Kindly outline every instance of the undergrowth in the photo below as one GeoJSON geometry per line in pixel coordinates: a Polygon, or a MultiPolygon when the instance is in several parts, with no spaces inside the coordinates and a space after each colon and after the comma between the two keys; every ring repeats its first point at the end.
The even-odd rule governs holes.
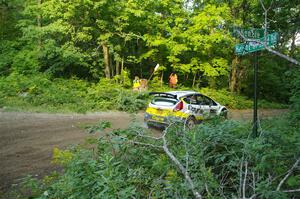
{"type": "MultiPolygon", "coordinates": [[[[251,137],[251,124],[229,120],[225,121],[217,120],[206,122],[189,131],[183,132],[181,124],[175,124],[169,128],[166,137],[169,149],[186,169],[194,184],[196,190],[205,198],[248,198],[253,196],[253,198],[280,199],[296,198],[300,196],[298,192],[288,193],[284,191],[298,189],[300,185],[300,174],[299,165],[290,172],[293,165],[300,156],[300,140],[299,129],[291,124],[288,117],[278,119],[262,121],[262,130],[257,138],[251,137]],[[278,185],[283,181],[282,185],[278,185]]],[[[182,173],[161,147],[163,144],[162,140],[149,138],[152,134],[135,125],[131,125],[131,128],[124,130],[115,130],[91,143],[93,148],[78,147],[65,151],[55,149],[54,162],[64,166],[64,175],[53,174],[40,181],[29,178],[23,184],[26,188],[30,183],[30,198],[157,198],[193,198],[192,192],[182,173]]],[[[108,124],[104,122],[93,129],[93,132],[103,129],[108,124]]]]}
{"type": "Polygon", "coordinates": [[[0,107],[3,107],[7,110],[23,110],[55,112],[77,112],[81,113],[111,110],[117,110],[131,112],[135,112],[145,107],[147,103],[147,98],[145,93],[137,93],[123,87],[109,80],[103,79],[97,83],[89,83],[85,81],[74,78],[66,80],[64,79],[50,79],[45,75],[37,75],[30,77],[17,74],[13,74],[9,76],[0,78],[0,107]]]}
{"type": "MultiPolygon", "coordinates": [[[[118,84],[113,80],[102,79],[96,83],[92,83],[75,78],[67,79],[58,78],[52,79],[48,76],[44,74],[38,74],[30,76],[20,75],[22,74],[13,73],[6,77],[0,77],[0,107],[9,110],[26,110],[38,112],[76,112],[80,113],[113,110],[117,110],[130,112],[134,112],[145,109],[149,101],[150,97],[145,93],[133,92],[127,85],[118,84]]],[[[238,109],[252,108],[252,101],[244,97],[233,94],[225,90],[216,90],[205,88],[197,90],[210,97],[229,108],[238,109]]],[[[285,108],[288,106],[284,105],[260,100],[258,105],[262,108],[285,108]]],[[[150,85],[150,91],[167,91],[171,90],[166,85],[154,87],[150,85]]],[[[189,88],[180,87],[176,90],[193,90],[189,88]]]]}

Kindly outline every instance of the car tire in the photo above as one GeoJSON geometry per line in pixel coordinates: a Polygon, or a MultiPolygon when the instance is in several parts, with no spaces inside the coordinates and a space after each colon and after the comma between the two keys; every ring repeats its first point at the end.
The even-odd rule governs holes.
{"type": "Polygon", "coordinates": [[[196,121],[194,117],[190,117],[186,119],[185,123],[185,127],[188,129],[193,129],[195,127],[196,123],[196,121]]]}
{"type": "Polygon", "coordinates": [[[224,119],[228,119],[228,110],[226,109],[222,109],[221,114],[220,112],[220,116],[224,118],[224,119]]]}
{"type": "Polygon", "coordinates": [[[153,128],[153,126],[147,122],[145,122],[145,125],[147,129],[149,129],[153,128]]]}

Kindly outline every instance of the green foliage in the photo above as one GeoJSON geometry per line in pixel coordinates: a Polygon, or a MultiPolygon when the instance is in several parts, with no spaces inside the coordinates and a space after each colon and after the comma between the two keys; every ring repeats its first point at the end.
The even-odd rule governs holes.
{"type": "Polygon", "coordinates": [[[113,78],[115,82],[115,83],[120,84],[125,88],[131,88],[132,81],[131,80],[129,77],[129,72],[126,70],[122,70],[120,75],[113,76],[115,77],[113,78]]]}
{"type": "Polygon", "coordinates": [[[134,93],[131,91],[123,91],[119,93],[117,100],[117,109],[122,111],[131,112],[137,112],[137,111],[145,108],[148,104],[148,97],[147,93],[134,93]]]}
{"type": "Polygon", "coordinates": [[[89,126],[85,127],[85,128],[88,133],[95,133],[100,131],[100,132],[107,128],[110,128],[111,127],[111,123],[107,121],[102,121],[97,125],[89,126]]]}
{"type": "MultiPolygon", "coordinates": [[[[112,110],[117,110],[129,112],[136,112],[145,109],[148,104],[150,98],[146,92],[134,92],[130,89],[126,89],[128,83],[115,83],[114,80],[102,79],[97,83],[92,83],[74,78],[67,80],[59,78],[51,79],[48,75],[36,74],[35,77],[13,73],[7,77],[0,77],[0,107],[5,107],[8,109],[15,108],[25,110],[55,112],[78,112],[82,113],[86,112],[112,110]]],[[[234,109],[252,108],[252,101],[243,96],[235,95],[225,90],[216,90],[204,88],[198,91],[210,97],[228,107],[234,109]]],[[[269,102],[264,100],[259,100],[259,107],[264,108],[287,108],[283,105],[269,102]]],[[[157,91],[169,91],[170,89],[164,85],[161,87],[158,79],[156,84],[150,84],[150,90],[157,91]]],[[[189,88],[181,87],[182,90],[192,90],[189,88]]]]}
{"type": "Polygon", "coordinates": [[[3,41],[1,42],[0,43],[0,48],[1,56],[2,56],[0,60],[0,76],[7,75],[10,73],[12,62],[13,64],[14,57],[17,52],[16,51],[14,48],[14,47],[16,44],[16,42],[8,41],[3,41]]]}
{"type": "Polygon", "coordinates": [[[300,72],[299,70],[295,70],[293,76],[293,90],[292,92],[293,94],[291,98],[292,106],[291,104],[291,109],[293,114],[292,115],[293,121],[294,119],[296,123],[297,122],[297,120],[299,125],[300,117],[300,72]]]}
{"type": "MultiPolygon", "coordinates": [[[[126,88],[130,87],[132,77],[137,74],[141,77],[149,77],[155,64],[159,63],[163,67],[164,73],[167,74],[176,69],[181,84],[188,87],[195,83],[201,87],[220,88],[226,88],[228,84],[228,76],[232,73],[233,45],[238,42],[231,37],[228,30],[234,25],[245,27],[260,27],[263,20],[261,6],[259,1],[250,2],[244,1],[210,1],[206,2],[177,0],[146,0],[130,1],[123,0],[115,1],[87,1],[75,0],[71,2],[52,0],[35,1],[31,0],[2,0],[0,5],[1,15],[0,31],[1,35],[0,48],[0,75],[6,76],[14,72],[27,75],[35,75],[39,72],[45,73],[53,78],[62,77],[71,79],[75,77],[95,82],[101,80],[103,76],[111,78],[126,88]]],[[[291,85],[288,78],[283,75],[290,65],[286,62],[263,53],[260,60],[261,69],[260,76],[260,96],[266,100],[287,103],[290,96],[291,85]],[[275,92],[273,86],[277,88],[275,92]]],[[[268,15],[270,19],[270,30],[278,31],[281,35],[278,49],[293,57],[296,53],[294,44],[288,50],[285,44],[296,36],[298,29],[298,14],[295,2],[285,1],[276,2],[269,11],[268,15]]],[[[252,70],[246,70],[237,76],[239,88],[237,92],[250,97],[252,93],[252,70]]],[[[243,56],[241,62],[252,60],[252,56],[243,56]]],[[[166,74],[164,80],[168,80],[166,74]]]]}
{"type": "MultiPolygon", "coordinates": [[[[291,95],[290,90],[292,83],[290,80],[289,74],[292,72],[287,68],[288,62],[272,55],[270,55],[263,53],[258,57],[260,57],[258,61],[259,65],[258,76],[258,93],[260,99],[264,99],[269,101],[287,103],[289,102],[289,96],[291,95]]],[[[241,83],[242,91],[245,95],[249,96],[253,96],[253,83],[254,85],[253,78],[254,80],[253,73],[254,75],[253,68],[253,63],[249,64],[244,64],[247,69],[247,75],[244,79],[240,81],[241,83]]],[[[253,62],[253,57],[250,57],[248,62],[253,62]]],[[[247,59],[243,60],[246,61],[247,59]]]]}
{"type": "Polygon", "coordinates": [[[216,91],[216,90],[206,88],[202,88],[201,90],[200,88],[200,92],[208,96],[222,104],[229,107],[230,108],[236,109],[240,109],[251,108],[253,103],[250,99],[248,99],[245,97],[237,95],[235,95],[224,89],[216,91]]]}
{"type": "Polygon", "coordinates": [[[130,90],[123,88],[121,84],[114,83],[113,80],[102,79],[97,83],[91,83],[75,78],[67,80],[59,78],[50,80],[49,76],[37,74],[33,77],[14,73],[9,76],[0,78],[0,107],[8,107],[38,111],[63,112],[79,112],[83,113],[89,111],[118,110],[131,112],[135,112],[146,107],[147,101],[147,95],[144,93],[134,93],[130,90]]]}
{"type": "MultiPolygon", "coordinates": [[[[258,138],[251,138],[251,128],[250,124],[230,120],[224,121],[215,120],[200,125],[188,132],[183,132],[181,124],[175,124],[169,128],[166,138],[169,149],[186,168],[195,185],[195,189],[199,191],[204,198],[242,198],[243,182],[246,182],[244,192],[248,198],[255,193],[257,198],[286,198],[297,197],[296,193],[285,193],[281,190],[298,189],[299,185],[300,170],[296,168],[282,186],[280,190],[276,191],[277,186],[300,155],[300,144],[299,129],[292,127],[288,117],[262,121],[262,130],[258,138]]],[[[136,133],[152,136],[139,127],[133,125],[127,130],[114,130],[106,135],[99,138],[96,150],[86,149],[78,147],[71,151],[72,158],[64,162],[64,173],[56,178],[49,184],[39,183],[36,189],[36,182],[32,188],[37,191],[34,198],[113,198],[117,197],[126,198],[143,198],[147,197],[156,198],[193,198],[192,193],[183,175],[161,148],[155,147],[163,145],[160,140],[153,140],[146,137],[141,137],[136,133]],[[144,145],[138,143],[149,144],[153,147],[144,145]]],[[[68,151],[59,153],[63,158],[68,151]]]]}
{"type": "MultiPolygon", "coordinates": [[[[223,105],[227,106],[228,108],[237,109],[248,109],[253,107],[253,100],[248,98],[244,96],[234,94],[224,89],[217,90],[205,88],[203,88],[198,91],[208,96],[217,101],[223,105]]],[[[259,100],[258,103],[258,107],[261,108],[273,108],[278,109],[286,108],[290,107],[286,104],[281,104],[264,100],[259,100]]]]}

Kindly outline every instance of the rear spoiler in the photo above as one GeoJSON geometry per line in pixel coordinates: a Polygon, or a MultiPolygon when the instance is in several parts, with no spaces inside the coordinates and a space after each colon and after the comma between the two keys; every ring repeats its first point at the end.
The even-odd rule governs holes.
{"type": "Polygon", "coordinates": [[[149,95],[153,95],[163,97],[165,97],[177,99],[177,95],[172,94],[163,92],[149,92],[149,95]]]}

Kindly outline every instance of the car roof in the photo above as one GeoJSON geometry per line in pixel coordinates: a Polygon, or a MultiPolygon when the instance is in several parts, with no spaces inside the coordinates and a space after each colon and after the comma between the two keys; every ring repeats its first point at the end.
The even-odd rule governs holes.
{"type": "Polygon", "coordinates": [[[192,91],[168,91],[170,92],[165,92],[173,95],[176,95],[178,99],[179,97],[180,99],[180,97],[192,94],[200,94],[198,92],[192,91]]]}

